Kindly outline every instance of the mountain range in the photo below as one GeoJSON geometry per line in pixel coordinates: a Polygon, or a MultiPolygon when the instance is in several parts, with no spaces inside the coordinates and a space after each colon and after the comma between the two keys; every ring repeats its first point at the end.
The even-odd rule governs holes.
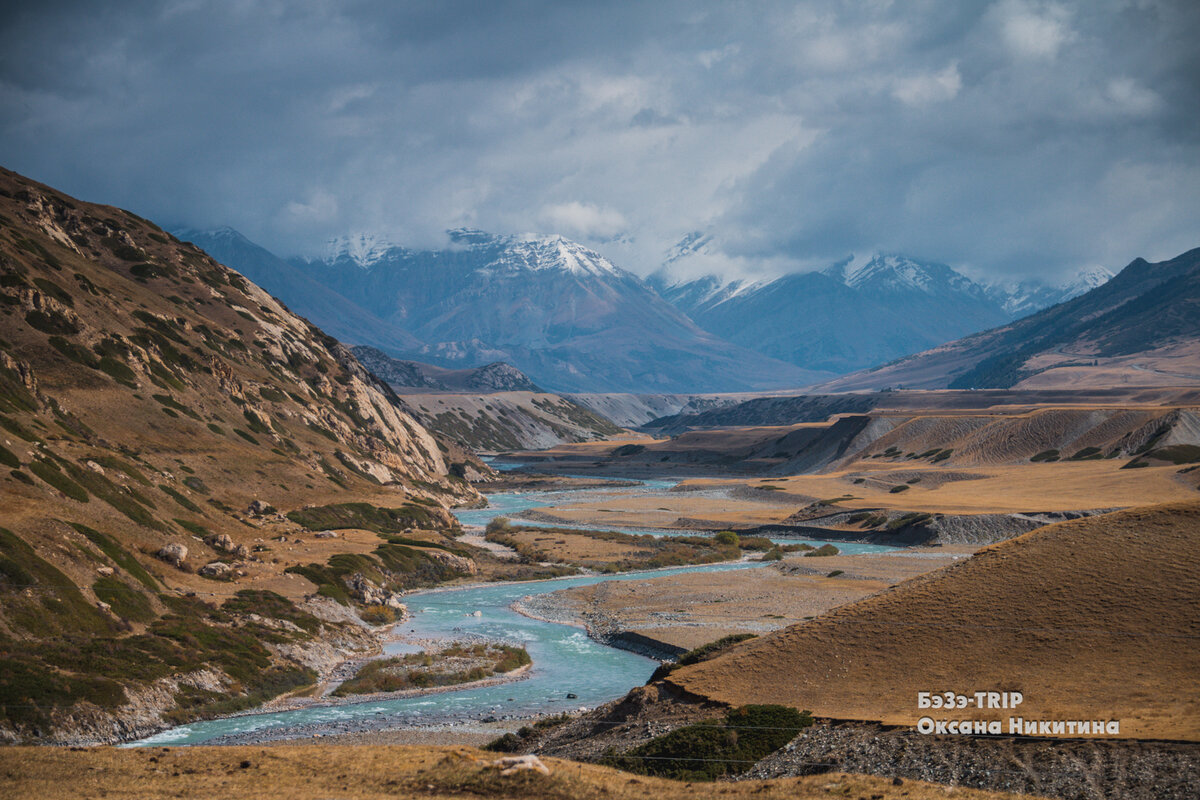
{"type": "Polygon", "coordinates": [[[1199,247],[1167,261],[1152,263],[1138,257],[1110,280],[1084,294],[1011,323],[962,338],[876,368],[862,371],[813,387],[822,391],[860,391],[885,388],[939,389],[944,388],[1054,388],[1111,385],[1194,385],[1200,378],[1200,254],[1199,247]]]}
{"type": "Polygon", "coordinates": [[[671,266],[692,251],[704,249],[707,240],[694,234],[673,251],[663,268],[649,279],[662,296],[711,333],[783,361],[815,369],[844,373],[877,365],[1010,320],[1074,297],[1104,282],[1110,274],[1099,268],[1080,274],[1061,286],[1049,286],[1034,280],[1011,285],[983,285],[942,263],[921,261],[898,254],[876,255],[858,266],[846,260],[821,271],[790,274],[764,282],[727,281],[712,275],[672,283],[668,276],[671,266]]]}
{"type": "Polygon", "coordinates": [[[387,244],[362,236],[334,241],[323,258],[279,259],[228,228],[215,231],[178,230],[175,235],[191,241],[278,294],[288,305],[350,343],[372,345],[392,356],[459,370],[504,360],[539,384],[555,391],[696,391],[761,390],[803,385],[832,375],[775,360],[704,331],[635,276],[591,250],[558,236],[497,236],[469,229],[452,230],[450,246],[439,250],[416,250],[387,244]]]}

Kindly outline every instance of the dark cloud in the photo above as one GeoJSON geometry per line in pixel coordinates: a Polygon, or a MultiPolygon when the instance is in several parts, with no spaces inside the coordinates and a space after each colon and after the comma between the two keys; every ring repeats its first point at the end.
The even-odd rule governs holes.
{"type": "Polygon", "coordinates": [[[687,268],[752,273],[804,268],[875,249],[904,251],[997,275],[1053,274],[1096,263],[1119,267],[1136,255],[1164,258],[1200,243],[1200,55],[1200,15],[1191,2],[1045,2],[1037,0],[812,3],[320,2],[179,0],[163,2],[24,4],[0,28],[0,149],[5,165],[89,199],[117,203],[167,223],[230,224],[283,254],[314,251],[327,236],[366,230],[416,245],[439,242],[444,228],[464,224],[502,231],[554,230],[598,244],[618,261],[644,273],[658,265],[668,247],[692,229],[713,234],[707,253],[687,268]]]}

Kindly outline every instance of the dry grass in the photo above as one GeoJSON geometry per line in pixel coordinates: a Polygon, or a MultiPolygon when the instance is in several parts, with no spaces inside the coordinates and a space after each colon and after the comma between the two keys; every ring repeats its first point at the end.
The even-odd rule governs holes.
{"type": "MultiPolygon", "coordinates": [[[[1200,504],[1187,504],[1140,509],[1050,526],[983,550],[973,558],[746,645],[718,659],[674,672],[669,680],[687,691],[727,703],[778,703],[811,710],[817,716],[912,725],[923,713],[916,708],[916,692],[1019,690],[1026,696],[1019,714],[1028,719],[1120,719],[1122,737],[1200,740],[1200,561],[1195,548],[1200,525],[1200,504]]],[[[1008,718],[1009,712],[964,713],[969,718],[1008,718]]]]}
{"type": "MultiPolygon", "coordinates": [[[[1195,500],[1196,490],[1176,479],[1178,466],[1152,467],[1136,470],[1122,470],[1123,459],[1035,464],[972,466],[970,472],[981,478],[941,482],[937,477],[946,471],[961,472],[961,468],[924,466],[914,462],[902,465],[904,471],[929,476],[900,494],[889,493],[892,482],[885,477],[899,468],[896,463],[860,462],[832,473],[771,479],[770,483],[799,498],[830,498],[852,493],[857,499],[840,502],[837,507],[844,509],[884,507],[896,510],[965,514],[1058,511],[1141,506],[1195,500]],[[867,478],[867,483],[854,484],[855,478],[867,478]]],[[[688,486],[756,486],[760,480],[695,480],[685,481],[688,486]]],[[[776,509],[781,499],[767,498],[768,508],[776,509]]]]}
{"type": "Polygon", "coordinates": [[[971,552],[967,548],[936,552],[916,551],[884,556],[868,554],[814,558],[795,557],[768,568],[747,571],[681,574],[634,581],[603,583],[555,592],[554,596],[579,614],[599,614],[623,628],[665,643],[690,649],[733,633],[762,633],[784,627],[868,596],[902,580],[946,566],[971,552]],[[825,577],[835,570],[842,570],[842,576],[825,577]]]}
{"type": "Polygon", "coordinates": [[[257,800],[373,800],[377,798],[459,798],[468,797],[535,798],[553,800],[643,800],[649,796],[666,800],[694,800],[698,797],[749,796],[771,800],[778,798],[858,798],[926,800],[954,797],[983,800],[1024,799],[1030,796],[952,788],[912,780],[896,787],[890,779],[833,773],[803,778],[699,786],[633,775],[602,767],[546,758],[551,773],[548,777],[527,770],[505,778],[488,765],[497,755],[467,748],[315,746],[311,747],[210,747],[121,750],[112,749],[0,748],[0,791],[10,800],[72,800],[103,797],[109,800],[157,800],[161,798],[253,798],[257,800]]]}

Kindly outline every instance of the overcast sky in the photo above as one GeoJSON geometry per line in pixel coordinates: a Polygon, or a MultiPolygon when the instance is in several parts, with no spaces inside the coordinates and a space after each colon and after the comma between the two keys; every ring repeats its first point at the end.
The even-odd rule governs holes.
{"type": "Polygon", "coordinates": [[[1200,244],[1200,2],[1147,0],[1074,2],[927,0],[859,2],[447,2],[211,0],[101,3],[39,1],[10,4],[0,19],[0,164],[89,200],[120,205],[168,225],[231,225],[279,254],[319,254],[327,236],[370,231],[402,244],[436,246],[450,227],[465,225],[503,233],[558,232],[586,243],[642,275],[660,266],[669,247],[692,230],[713,236],[706,254],[685,268],[748,274],[812,268],[876,250],[902,252],[994,277],[1057,276],[1091,264],[1119,268],[1138,255],[1158,261],[1200,244]]]}

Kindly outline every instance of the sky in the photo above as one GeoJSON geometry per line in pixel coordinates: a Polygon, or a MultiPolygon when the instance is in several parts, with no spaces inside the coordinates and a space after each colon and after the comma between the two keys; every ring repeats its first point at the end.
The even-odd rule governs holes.
{"type": "Polygon", "coordinates": [[[0,18],[0,164],[86,200],[120,205],[167,226],[231,226],[280,255],[320,255],[329,237],[365,232],[414,248],[444,245],[446,229],[465,225],[499,233],[556,233],[579,240],[642,276],[662,265],[673,245],[695,230],[708,237],[703,251],[672,263],[676,278],[709,273],[752,277],[819,268],[852,255],[893,251],[948,264],[997,282],[1037,276],[1051,282],[1096,264],[1117,270],[1137,256],[1159,261],[1200,245],[1200,5],[1192,0],[767,2],[612,2],[183,0],[106,2],[11,2],[0,18]]]}

